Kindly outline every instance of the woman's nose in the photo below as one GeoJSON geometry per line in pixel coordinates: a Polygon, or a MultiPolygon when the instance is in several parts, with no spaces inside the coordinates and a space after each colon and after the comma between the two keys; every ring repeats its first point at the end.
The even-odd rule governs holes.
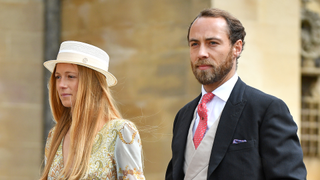
{"type": "Polygon", "coordinates": [[[63,88],[64,88],[68,85],[66,85],[66,80],[65,82],[64,78],[62,78],[58,80],[58,87],[63,88]]]}

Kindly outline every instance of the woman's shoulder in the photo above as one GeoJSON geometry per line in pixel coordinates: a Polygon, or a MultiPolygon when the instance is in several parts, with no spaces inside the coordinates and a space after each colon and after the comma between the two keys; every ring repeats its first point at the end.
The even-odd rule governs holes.
{"type": "Polygon", "coordinates": [[[45,149],[45,157],[49,156],[48,155],[51,144],[52,139],[55,129],[55,125],[49,132],[47,137],[45,149]]]}
{"type": "Polygon", "coordinates": [[[55,131],[56,126],[52,127],[48,134],[47,141],[51,139],[52,138],[55,131]]]}
{"type": "Polygon", "coordinates": [[[118,143],[117,142],[118,146],[125,145],[130,145],[135,144],[139,146],[137,147],[141,147],[141,142],[139,133],[134,123],[129,120],[123,119],[116,119],[111,122],[110,122],[116,130],[118,135],[117,137],[119,138],[119,142],[123,142],[122,143],[118,143]]]}
{"type": "Polygon", "coordinates": [[[109,127],[113,129],[117,129],[118,131],[123,129],[126,128],[132,129],[133,131],[137,131],[137,129],[134,123],[129,120],[125,119],[113,119],[115,120],[111,120],[109,123],[109,127]]]}

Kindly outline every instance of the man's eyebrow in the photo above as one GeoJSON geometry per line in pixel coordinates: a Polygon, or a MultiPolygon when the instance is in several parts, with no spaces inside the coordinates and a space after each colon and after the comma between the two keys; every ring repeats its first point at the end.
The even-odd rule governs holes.
{"type": "Polygon", "coordinates": [[[197,39],[191,38],[193,39],[189,39],[189,42],[196,41],[200,41],[197,39]]]}
{"type": "MultiPolygon", "coordinates": [[[[221,40],[220,38],[213,37],[209,37],[204,39],[207,41],[212,40],[222,41],[221,40]]],[[[192,38],[188,41],[191,42],[197,41],[196,42],[200,40],[193,38],[192,38]]]]}
{"type": "Polygon", "coordinates": [[[214,37],[208,37],[210,38],[206,38],[206,40],[216,40],[221,41],[221,39],[214,37]]]}

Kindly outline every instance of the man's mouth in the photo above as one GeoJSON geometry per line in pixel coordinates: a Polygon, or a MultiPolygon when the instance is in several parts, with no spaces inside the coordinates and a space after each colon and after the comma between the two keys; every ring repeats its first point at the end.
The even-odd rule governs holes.
{"type": "Polygon", "coordinates": [[[212,68],[212,65],[203,64],[201,65],[197,65],[197,68],[200,70],[206,70],[212,68]]]}

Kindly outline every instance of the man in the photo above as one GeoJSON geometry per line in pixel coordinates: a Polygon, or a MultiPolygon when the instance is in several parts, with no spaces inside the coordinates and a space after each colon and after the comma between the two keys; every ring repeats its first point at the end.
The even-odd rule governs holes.
{"type": "Polygon", "coordinates": [[[306,179],[306,171],[303,161],[303,155],[296,132],[297,127],[284,102],[277,98],[266,94],[247,85],[239,78],[236,72],[238,59],[242,51],[244,44],[245,31],[240,21],[232,16],[227,12],[217,9],[208,9],[201,12],[190,25],[188,33],[188,40],[190,49],[191,65],[195,77],[202,85],[202,94],[182,108],[177,114],[173,125],[172,158],[167,168],[166,180],[206,180],[245,180],[306,179]]]}

